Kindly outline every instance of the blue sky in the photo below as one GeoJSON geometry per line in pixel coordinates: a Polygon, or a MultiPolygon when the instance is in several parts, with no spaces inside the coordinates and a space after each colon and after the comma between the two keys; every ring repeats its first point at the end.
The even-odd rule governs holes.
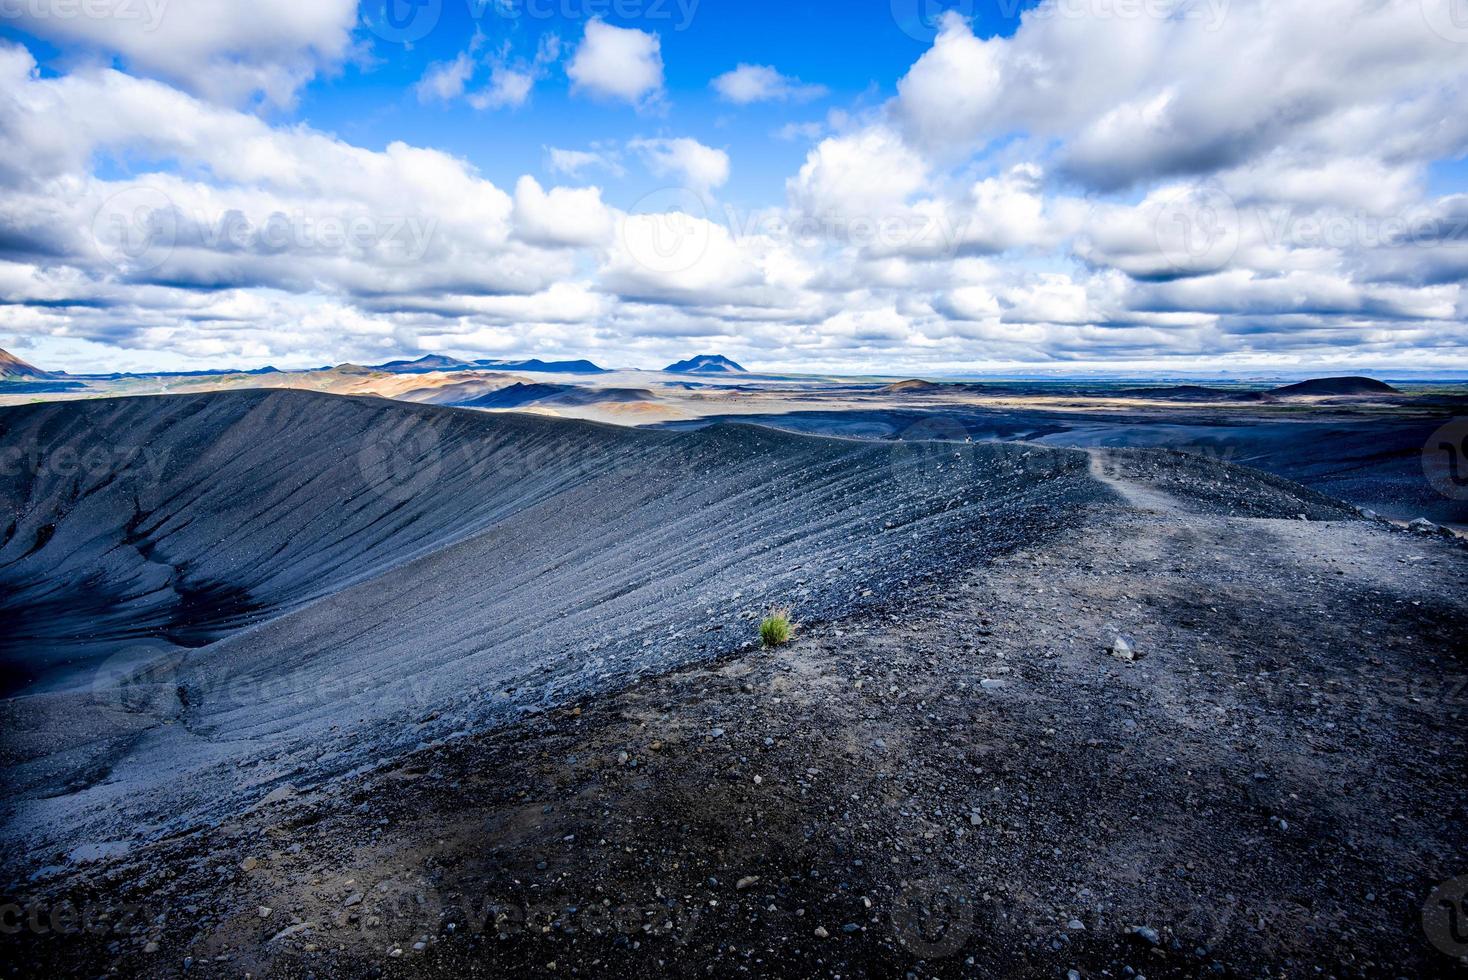
{"type": "MultiPolygon", "coordinates": [[[[821,122],[827,111],[889,99],[897,80],[931,43],[944,4],[863,0],[844,5],[775,3],[770,0],[518,0],[500,5],[493,0],[422,0],[400,14],[401,23],[435,22],[425,36],[405,44],[374,37],[370,62],[346,65],[339,76],[315,80],[303,93],[297,115],[307,123],[366,146],[381,147],[394,140],[439,147],[473,161],[486,176],[503,186],[524,173],[546,174],[546,145],[575,148],[628,136],[689,136],[727,151],[742,164],[732,172],[723,197],[742,206],[760,206],[781,197],[785,178],[800,166],[807,148],[802,141],[773,136],[788,122],[821,122]],[[488,115],[459,102],[422,106],[411,89],[432,64],[452,61],[479,34],[491,52],[509,44],[511,59],[532,59],[546,35],[573,42],[582,32],[586,15],[597,12],[610,25],[658,32],[665,66],[667,101],[653,110],[570,95],[564,72],[554,70],[522,108],[488,115]],[[830,94],[804,102],[755,104],[737,110],[716,96],[710,81],[741,63],[779,66],[780,72],[827,87],[830,94]]],[[[1018,25],[1018,11],[1006,17],[1000,9],[1034,5],[1032,0],[978,5],[973,22],[978,33],[1008,35],[1018,25]]],[[[609,198],[628,205],[661,182],[636,169],[621,177],[603,177],[609,198]]]]}
{"type": "Polygon", "coordinates": [[[1077,372],[1468,371],[1468,113],[1468,32],[1447,0],[977,0],[947,6],[916,0],[803,5],[712,0],[396,0],[392,18],[379,0],[92,0],[85,17],[71,0],[11,0],[0,20],[0,220],[0,346],[62,369],[298,366],[426,354],[591,357],[614,364],[649,364],[715,349],[758,367],[874,373],[1077,372]]]}
{"type": "MultiPolygon", "coordinates": [[[[546,173],[545,146],[580,147],[598,141],[618,141],[630,134],[690,136],[739,156],[742,165],[732,173],[725,197],[744,206],[759,206],[781,195],[785,178],[800,166],[807,148],[800,140],[773,136],[789,122],[820,122],[828,110],[872,104],[892,96],[895,83],[930,44],[944,10],[964,10],[980,35],[1010,35],[1033,0],[948,4],[915,0],[858,0],[842,5],[723,0],[369,0],[360,7],[361,18],[382,23],[389,4],[395,4],[397,28],[361,31],[364,54],[310,80],[290,110],[266,109],[271,119],[299,121],[363,146],[381,149],[394,140],[440,148],[470,160],[496,184],[512,184],[521,173],[546,173]],[[452,61],[480,35],[486,51],[497,52],[507,44],[510,60],[530,60],[548,35],[574,44],[591,15],[619,27],[656,31],[660,37],[668,98],[651,110],[608,101],[572,98],[564,71],[553,70],[525,106],[488,115],[461,101],[422,105],[412,89],[432,64],[452,61]],[[742,63],[766,64],[829,89],[829,94],[798,103],[755,104],[736,110],[716,96],[710,80],[742,63]]],[[[65,74],[71,52],[6,26],[0,35],[29,44],[46,74],[65,74]]],[[[609,193],[633,200],[660,183],[643,171],[605,180],[609,193]]]]}

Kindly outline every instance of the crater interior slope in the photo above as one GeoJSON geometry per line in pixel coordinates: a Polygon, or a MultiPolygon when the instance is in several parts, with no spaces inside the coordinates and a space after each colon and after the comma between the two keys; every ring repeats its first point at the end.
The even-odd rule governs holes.
{"type": "Polygon", "coordinates": [[[802,623],[838,619],[923,581],[949,574],[1062,529],[1081,506],[1109,492],[1089,475],[1085,453],[1020,445],[877,444],[726,424],[678,434],[286,390],[41,404],[0,410],[0,445],[13,460],[0,483],[0,616],[17,625],[4,640],[6,825],[14,836],[54,849],[143,826],[170,829],[242,799],[334,776],[413,747],[748,644],[768,607],[787,604],[802,623]]]}

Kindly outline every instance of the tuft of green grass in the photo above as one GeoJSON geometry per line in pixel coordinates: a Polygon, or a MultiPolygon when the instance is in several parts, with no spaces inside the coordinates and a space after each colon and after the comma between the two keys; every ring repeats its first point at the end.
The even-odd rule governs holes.
{"type": "Polygon", "coordinates": [[[789,642],[792,632],[792,627],[789,610],[784,608],[776,608],[771,610],[762,621],[759,628],[760,639],[765,647],[775,647],[789,642]]]}

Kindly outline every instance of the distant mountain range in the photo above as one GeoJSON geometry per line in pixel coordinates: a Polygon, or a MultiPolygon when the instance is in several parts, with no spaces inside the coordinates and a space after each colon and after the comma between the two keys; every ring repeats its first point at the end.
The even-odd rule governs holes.
{"type": "Polygon", "coordinates": [[[427,355],[414,360],[398,360],[372,366],[372,369],[394,373],[426,373],[436,371],[469,370],[488,368],[496,370],[554,373],[595,374],[608,372],[589,360],[545,361],[539,359],[515,360],[480,359],[468,361],[441,355],[427,355]]]}
{"type": "MultiPolygon", "coordinates": [[[[1402,394],[1395,386],[1366,376],[1346,376],[1310,379],[1269,389],[1206,386],[1197,384],[1099,389],[1109,396],[1154,401],[1255,403],[1307,398],[1362,399],[1402,394]]],[[[603,402],[628,402],[653,398],[645,389],[571,389],[566,386],[513,384],[503,389],[476,380],[442,388],[416,390],[404,396],[410,401],[503,408],[524,404],[584,405],[603,402]]],[[[480,372],[529,372],[589,375],[612,373],[587,359],[546,361],[537,358],[518,360],[484,359],[466,360],[432,353],[415,359],[400,359],[369,366],[346,364],[309,369],[308,373],[331,372],[366,375],[378,371],[406,375],[453,371],[480,372]]],[[[86,383],[134,377],[177,378],[246,375],[294,374],[273,367],[137,373],[74,374],[45,371],[0,348],[0,381],[15,391],[23,387],[28,393],[86,388],[86,383]]],[[[880,394],[910,396],[955,394],[968,391],[993,395],[1004,391],[1004,384],[929,381],[911,378],[876,388],[880,394]]],[[[664,372],[705,377],[724,377],[749,374],[743,366],[722,354],[699,354],[666,366],[664,372]]],[[[701,387],[704,382],[682,382],[685,387],[701,387]]]]}
{"type": "Polygon", "coordinates": [[[699,374],[722,374],[747,373],[745,368],[728,358],[718,354],[701,354],[668,366],[663,370],[670,373],[699,374]]]}
{"type": "Polygon", "coordinates": [[[54,378],[53,374],[38,368],[0,348],[0,379],[33,379],[40,380],[54,378]]]}
{"type": "Polygon", "coordinates": [[[470,366],[469,362],[438,355],[426,355],[420,358],[411,360],[405,359],[367,366],[372,370],[385,371],[393,373],[423,373],[436,371],[462,369],[470,366]]]}
{"type": "MultiPolygon", "coordinates": [[[[606,369],[588,360],[544,361],[539,359],[517,360],[478,359],[464,360],[442,355],[426,355],[416,359],[402,359],[371,366],[372,370],[400,373],[426,373],[436,371],[469,370],[486,368],[502,371],[587,374],[610,373],[606,369]]],[[[746,369],[731,359],[719,354],[700,354],[667,366],[663,370],[670,373],[710,375],[742,374],[747,373],[746,369]]]]}

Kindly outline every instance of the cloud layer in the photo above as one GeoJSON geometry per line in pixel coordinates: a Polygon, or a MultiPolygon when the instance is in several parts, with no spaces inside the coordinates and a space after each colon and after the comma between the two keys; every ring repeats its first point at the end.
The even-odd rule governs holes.
{"type": "MultiPolygon", "coordinates": [[[[545,150],[546,171],[498,188],[461,157],[396,141],[371,150],[305,126],[267,121],[253,103],[288,104],[308,77],[347,56],[354,12],[329,3],[289,13],[270,38],[230,19],[166,35],[175,44],[42,24],[35,34],[117,53],[126,71],[84,63],[44,78],[25,46],[0,46],[0,289],[8,344],[46,338],[223,363],[305,365],[423,351],[592,355],[618,364],[663,362],[697,347],[772,367],[875,371],[1125,367],[1259,370],[1321,365],[1379,370],[1468,369],[1468,195],[1431,192],[1433,167],[1468,153],[1468,43],[1436,0],[1139,4],[1159,15],[1107,16],[1073,0],[1030,10],[1013,37],[984,39],[953,14],[887,99],[790,132],[811,142],[802,162],[753,209],[720,201],[742,158],[677,131],[545,150]],[[621,201],[597,183],[633,170],[661,189],[621,201]],[[126,155],[127,177],[104,167],[126,155]]],[[[474,48],[430,68],[415,88],[418,99],[512,109],[555,80],[592,99],[649,110],[668,98],[659,35],[591,20],[565,60],[546,48],[525,64],[474,48]]],[[[812,98],[813,87],[767,66],[744,63],[712,82],[727,109],[812,98]]]]}
{"type": "Polygon", "coordinates": [[[600,97],[637,104],[659,95],[663,85],[663,65],[658,34],[635,29],[614,27],[596,18],[587,23],[584,36],[566,69],[575,89],[600,97]]]}
{"type": "Polygon", "coordinates": [[[772,66],[745,64],[739,64],[737,68],[716,77],[711,84],[723,100],[742,105],[758,102],[806,101],[826,95],[825,86],[802,83],[799,79],[783,75],[772,66]]]}
{"type": "Polygon", "coordinates": [[[297,90],[323,68],[334,67],[348,55],[357,18],[357,0],[251,0],[189,0],[187,8],[167,0],[137,0],[133,2],[94,2],[88,8],[73,0],[28,0],[8,6],[4,18],[35,36],[120,57],[130,70],[170,81],[185,90],[217,101],[238,102],[257,99],[282,107],[293,103],[297,90]]]}

